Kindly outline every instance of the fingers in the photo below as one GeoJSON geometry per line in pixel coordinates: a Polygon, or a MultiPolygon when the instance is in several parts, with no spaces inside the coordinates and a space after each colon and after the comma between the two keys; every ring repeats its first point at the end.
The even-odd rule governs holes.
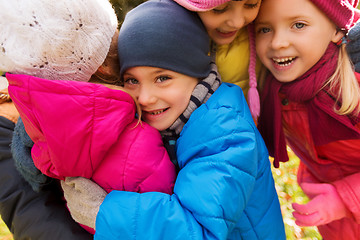
{"type": "Polygon", "coordinates": [[[107,194],[108,193],[97,184],[91,180],[86,178],[80,177],[67,177],[65,180],[65,186],[66,184],[69,188],[73,188],[73,191],[77,191],[79,194],[81,193],[83,197],[91,198],[96,199],[98,198],[103,199],[107,194]]]}
{"type": "Polygon", "coordinates": [[[65,180],[65,184],[69,186],[70,187],[74,188],[75,191],[81,192],[87,194],[89,194],[88,193],[90,189],[89,185],[91,185],[92,181],[82,177],[67,177],[65,180]]]}
{"type": "Polygon", "coordinates": [[[308,203],[306,204],[301,204],[293,203],[292,206],[294,210],[293,215],[296,220],[296,224],[300,226],[316,226],[322,223],[323,221],[322,207],[322,202],[321,197],[316,197],[308,203]]]}
{"type": "Polygon", "coordinates": [[[294,210],[293,215],[295,219],[295,223],[299,226],[317,226],[322,224],[320,224],[322,220],[322,219],[319,213],[317,212],[316,212],[309,214],[304,213],[304,214],[295,211],[294,210]]]}
{"type": "Polygon", "coordinates": [[[299,214],[306,215],[310,215],[316,212],[318,212],[318,208],[310,201],[309,203],[305,204],[302,205],[302,204],[293,203],[292,206],[295,212],[297,212],[299,214]]]}

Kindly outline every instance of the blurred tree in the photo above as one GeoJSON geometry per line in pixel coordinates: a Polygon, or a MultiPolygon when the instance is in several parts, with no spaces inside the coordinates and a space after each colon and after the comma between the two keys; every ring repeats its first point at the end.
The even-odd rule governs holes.
{"type": "Polygon", "coordinates": [[[129,11],[133,8],[142,3],[148,0],[110,0],[110,1],[114,7],[115,11],[118,17],[119,25],[119,26],[121,25],[126,14],[129,11]]]}

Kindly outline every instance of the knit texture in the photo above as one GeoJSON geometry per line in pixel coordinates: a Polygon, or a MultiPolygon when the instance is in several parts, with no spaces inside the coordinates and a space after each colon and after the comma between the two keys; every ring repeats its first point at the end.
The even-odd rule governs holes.
{"type": "Polygon", "coordinates": [[[217,67],[213,61],[211,64],[211,71],[208,77],[207,77],[201,81],[196,85],[190,98],[189,104],[185,110],[173,124],[169,128],[165,130],[160,132],[161,133],[164,145],[169,155],[170,159],[175,166],[177,171],[180,171],[179,166],[177,161],[176,150],[176,142],[180,135],[180,133],[194,111],[207,101],[218,88],[221,83],[221,78],[217,70],[217,67]]]}
{"type": "Polygon", "coordinates": [[[24,74],[53,80],[56,79],[67,80],[88,81],[104,61],[109,50],[111,41],[117,27],[117,17],[110,3],[106,0],[63,0],[59,1],[37,0],[15,0],[11,1],[5,0],[0,0],[0,70],[16,74],[24,74]]]}
{"type": "Polygon", "coordinates": [[[221,83],[221,78],[217,70],[215,63],[211,63],[211,71],[208,77],[199,82],[195,87],[192,94],[188,105],[184,112],[180,115],[178,119],[166,130],[161,132],[162,135],[169,135],[168,132],[174,132],[178,136],[193,112],[210,98],[213,93],[217,90],[221,83]]]}
{"type": "Polygon", "coordinates": [[[206,11],[210,10],[215,7],[227,2],[231,0],[173,0],[176,2],[180,5],[186,8],[191,11],[206,11]]]}
{"type": "Polygon", "coordinates": [[[34,191],[39,192],[43,187],[49,183],[50,179],[39,171],[34,164],[31,155],[31,149],[34,144],[33,142],[26,132],[24,125],[20,117],[16,125],[15,126],[11,146],[11,150],[16,168],[21,175],[31,186],[34,191]]]}
{"type": "Polygon", "coordinates": [[[256,67],[256,59],[255,38],[255,32],[253,23],[248,25],[249,40],[249,44],[250,58],[248,71],[249,75],[249,85],[248,98],[248,102],[250,110],[252,116],[256,121],[259,116],[260,112],[260,99],[259,94],[257,88],[256,67]]]}
{"type": "Polygon", "coordinates": [[[210,71],[209,38],[204,26],[196,13],[188,11],[171,0],[158,0],[143,3],[128,13],[121,27],[119,35],[118,48],[120,64],[120,76],[129,68],[137,66],[145,66],[156,67],[170,70],[193,77],[204,78],[208,76],[210,71]]]}
{"type": "Polygon", "coordinates": [[[350,29],[360,17],[360,11],[356,8],[360,0],[310,0],[322,11],[341,29],[346,31],[350,29]]]}
{"type": "Polygon", "coordinates": [[[348,41],[348,42],[346,45],[346,49],[351,60],[354,65],[355,69],[356,72],[360,72],[360,23],[358,22],[355,26],[350,29],[347,35],[348,41]]]}

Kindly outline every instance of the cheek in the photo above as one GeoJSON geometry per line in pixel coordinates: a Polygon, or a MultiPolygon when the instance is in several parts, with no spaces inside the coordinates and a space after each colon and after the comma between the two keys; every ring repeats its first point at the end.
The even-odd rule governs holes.
{"type": "Polygon", "coordinates": [[[265,39],[257,39],[255,45],[256,43],[256,52],[261,61],[263,61],[264,55],[265,57],[266,49],[265,44],[266,44],[264,40],[265,39]]]}
{"type": "Polygon", "coordinates": [[[138,99],[139,95],[137,90],[136,92],[136,90],[131,88],[127,88],[125,84],[124,90],[125,88],[125,91],[133,97],[133,98],[138,99]]]}
{"type": "Polygon", "coordinates": [[[203,15],[199,14],[200,17],[207,31],[209,32],[213,30],[218,27],[217,26],[218,22],[219,22],[215,16],[205,15],[207,14],[203,15]]]}
{"type": "Polygon", "coordinates": [[[173,98],[173,102],[175,106],[176,105],[180,113],[183,113],[187,107],[188,105],[193,91],[188,89],[184,89],[184,90],[180,92],[172,94],[173,98]]]}
{"type": "Polygon", "coordinates": [[[246,12],[245,15],[246,24],[248,24],[254,21],[258,14],[259,10],[259,8],[255,9],[252,9],[246,12]]]}

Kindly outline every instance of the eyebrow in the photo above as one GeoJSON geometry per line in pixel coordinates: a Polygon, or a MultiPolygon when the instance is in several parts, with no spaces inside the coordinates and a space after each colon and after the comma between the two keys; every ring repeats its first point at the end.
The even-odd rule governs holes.
{"type": "MultiPolygon", "coordinates": [[[[295,15],[297,16],[292,16],[286,17],[286,20],[293,21],[299,19],[304,19],[305,17],[305,19],[309,17],[310,16],[302,15],[295,15]]],[[[255,24],[268,24],[272,21],[269,20],[261,21],[258,20],[258,17],[255,21],[255,24]]]]}

